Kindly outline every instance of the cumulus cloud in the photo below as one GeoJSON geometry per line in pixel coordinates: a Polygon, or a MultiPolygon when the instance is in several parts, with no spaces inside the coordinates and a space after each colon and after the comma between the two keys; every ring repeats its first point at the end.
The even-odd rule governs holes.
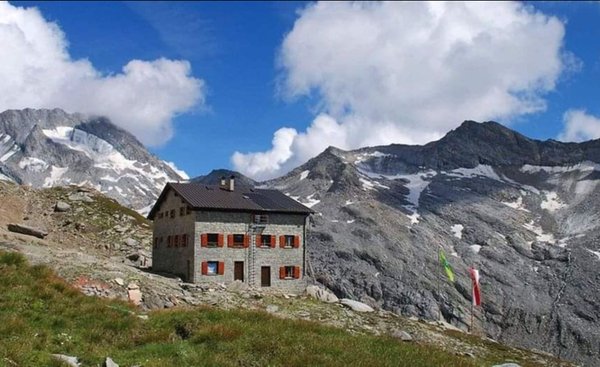
{"type": "Polygon", "coordinates": [[[563,131],[558,135],[558,140],[570,142],[580,142],[600,138],[600,118],[590,115],[584,110],[574,109],[576,110],[570,110],[565,113],[563,117],[564,127],[563,131]]]}
{"type": "Polygon", "coordinates": [[[320,152],[330,144],[346,149],[368,145],[396,143],[423,143],[439,137],[466,119],[511,121],[514,117],[545,110],[544,94],[554,89],[560,75],[569,65],[569,58],[563,50],[564,24],[555,17],[545,15],[525,4],[504,2],[490,3],[475,2],[459,3],[419,2],[375,3],[324,2],[309,5],[301,11],[292,29],[284,39],[279,56],[281,68],[280,94],[292,99],[308,96],[316,98],[319,115],[305,132],[296,132],[288,147],[277,146],[266,152],[244,154],[237,152],[232,160],[236,169],[263,178],[280,174],[320,152]]]}
{"type": "Polygon", "coordinates": [[[5,2],[0,3],[0,109],[51,108],[59,107],[69,111],[108,116],[116,124],[133,133],[145,144],[158,145],[167,141],[172,135],[171,118],[204,103],[204,82],[191,76],[191,67],[187,61],[161,59],[150,61],[132,60],[123,67],[120,73],[106,75],[100,72],[86,59],[73,60],[69,54],[67,37],[56,23],[48,22],[37,9],[17,7],[5,2]]]}

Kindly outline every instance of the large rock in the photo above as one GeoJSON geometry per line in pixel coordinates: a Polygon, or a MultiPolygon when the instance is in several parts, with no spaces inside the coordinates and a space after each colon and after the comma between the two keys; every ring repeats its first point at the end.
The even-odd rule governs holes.
{"type": "Polygon", "coordinates": [[[139,245],[139,241],[138,241],[134,239],[129,237],[130,238],[127,238],[123,241],[126,246],[131,247],[137,247],[139,245]]]}
{"type": "Polygon", "coordinates": [[[340,301],[337,296],[328,290],[315,285],[309,285],[306,289],[306,293],[313,298],[323,302],[330,303],[336,303],[340,301]]]}
{"type": "Polygon", "coordinates": [[[8,230],[12,232],[19,233],[31,236],[34,236],[42,239],[44,238],[49,234],[46,230],[25,225],[21,224],[8,224],[8,230]]]}
{"type": "Polygon", "coordinates": [[[107,357],[104,363],[104,367],[119,367],[119,365],[113,361],[110,357],[107,357]]]}
{"type": "Polygon", "coordinates": [[[368,305],[361,302],[356,301],[344,298],[340,300],[340,303],[348,307],[357,312],[373,312],[374,310],[373,308],[368,305]]]}
{"type": "Polygon", "coordinates": [[[57,360],[62,362],[67,365],[71,367],[78,367],[81,365],[80,364],[77,357],[69,356],[61,354],[52,354],[53,357],[57,360]]]}
{"type": "Polygon", "coordinates": [[[77,192],[79,193],[76,193],[69,195],[68,199],[71,201],[76,201],[91,202],[95,201],[87,194],[82,192],[77,192]]]}
{"type": "Polygon", "coordinates": [[[54,211],[57,212],[66,212],[70,210],[71,208],[71,206],[67,203],[63,201],[59,201],[55,204],[54,211]]]}
{"type": "Polygon", "coordinates": [[[130,302],[137,306],[141,305],[142,301],[142,294],[140,290],[138,289],[129,289],[128,292],[128,298],[130,302]]]}

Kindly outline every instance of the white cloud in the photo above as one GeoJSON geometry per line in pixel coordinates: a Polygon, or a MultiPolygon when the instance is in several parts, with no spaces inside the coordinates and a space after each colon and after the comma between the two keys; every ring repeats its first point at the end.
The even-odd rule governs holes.
{"type": "Polygon", "coordinates": [[[237,170],[262,177],[271,177],[283,172],[330,145],[346,148],[355,148],[367,145],[397,143],[423,143],[439,137],[466,119],[481,120],[497,119],[507,121],[517,116],[545,110],[544,93],[553,90],[559,77],[573,59],[563,51],[564,24],[555,17],[547,16],[524,4],[503,2],[431,3],[414,2],[374,3],[323,2],[307,6],[300,14],[291,31],[284,39],[279,57],[282,73],[281,92],[288,98],[316,96],[321,113],[304,133],[298,133],[286,150],[279,145],[276,151],[285,152],[285,158],[272,150],[262,153],[250,153],[247,160],[237,152],[233,162],[237,170]],[[321,135],[324,115],[333,130],[321,135]]]}
{"type": "Polygon", "coordinates": [[[563,131],[559,134],[558,139],[562,141],[573,142],[578,142],[600,138],[600,118],[587,114],[585,110],[578,110],[568,110],[563,117],[564,127],[563,131]]]}
{"type": "Polygon", "coordinates": [[[189,180],[190,178],[188,174],[183,170],[178,168],[174,162],[168,161],[162,161],[166,164],[182,178],[185,180],[189,180]]]}
{"type": "Polygon", "coordinates": [[[191,67],[187,61],[160,59],[152,61],[132,60],[125,65],[120,73],[106,75],[96,70],[88,59],[73,60],[69,54],[67,38],[57,24],[46,21],[37,9],[17,7],[5,2],[0,2],[0,81],[0,110],[27,108],[50,108],[59,107],[69,111],[108,116],[116,124],[130,131],[146,144],[158,145],[167,141],[172,135],[171,118],[204,103],[204,82],[191,76],[191,67]]]}

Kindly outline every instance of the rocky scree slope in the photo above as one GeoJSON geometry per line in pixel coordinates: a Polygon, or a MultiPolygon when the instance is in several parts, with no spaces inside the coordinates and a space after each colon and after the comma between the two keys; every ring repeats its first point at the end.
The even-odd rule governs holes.
{"type": "Polygon", "coordinates": [[[467,121],[438,141],[422,146],[392,145],[344,151],[332,147],[285,176],[260,184],[278,189],[315,210],[308,240],[309,261],[315,277],[339,296],[351,298],[403,315],[443,320],[466,330],[470,321],[471,288],[468,267],[480,268],[484,307],[475,312],[475,329],[503,342],[522,347],[537,349],[590,366],[600,365],[600,172],[600,139],[577,144],[532,140],[494,122],[481,123],[467,121]],[[444,250],[458,278],[454,284],[447,280],[438,261],[439,249],[444,250]]]}
{"type": "Polygon", "coordinates": [[[168,181],[176,181],[184,179],[166,163],[153,156],[133,135],[117,127],[104,117],[90,117],[79,114],[70,114],[60,109],[46,110],[26,109],[22,110],[10,110],[0,113],[0,178],[39,188],[72,184],[90,186],[125,205],[145,214],[168,181]]]}

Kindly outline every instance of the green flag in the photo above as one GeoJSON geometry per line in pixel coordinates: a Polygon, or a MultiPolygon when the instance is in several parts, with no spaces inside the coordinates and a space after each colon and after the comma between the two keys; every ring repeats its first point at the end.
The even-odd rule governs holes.
{"type": "Polygon", "coordinates": [[[451,266],[447,260],[444,252],[441,248],[439,254],[439,259],[442,266],[443,266],[446,273],[448,277],[451,282],[454,282],[454,274],[451,266]]]}

